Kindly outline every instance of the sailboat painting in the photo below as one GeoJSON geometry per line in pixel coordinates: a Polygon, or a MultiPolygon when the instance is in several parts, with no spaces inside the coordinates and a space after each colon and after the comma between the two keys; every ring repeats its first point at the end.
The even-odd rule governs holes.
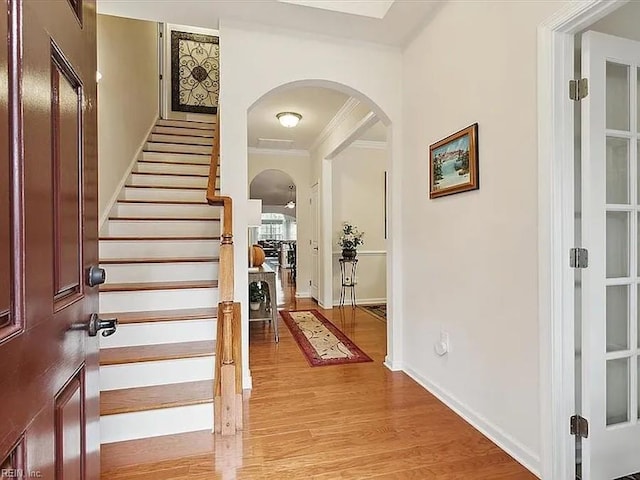
{"type": "Polygon", "coordinates": [[[479,189],[478,160],[478,124],[476,123],[430,146],[430,199],[471,190],[479,189]]]}

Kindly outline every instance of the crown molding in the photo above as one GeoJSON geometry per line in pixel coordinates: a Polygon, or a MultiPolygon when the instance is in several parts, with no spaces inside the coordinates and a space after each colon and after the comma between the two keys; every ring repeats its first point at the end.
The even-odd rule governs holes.
{"type": "Polygon", "coordinates": [[[248,147],[248,153],[256,155],[277,155],[281,156],[304,157],[310,157],[310,154],[308,150],[296,149],[273,149],[252,147],[248,147]]]}
{"type": "Polygon", "coordinates": [[[359,140],[355,140],[349,147],[356,148],[370,149],[381,150],[386,150],[388,146],[386,141],[381,141],[359,140]]]}
{"type": "Polygon", "coordinates": [[[348,116],[361,102],[353,97],[349,97],[347,100],[332,118],[314,141],[309,149],[311,151],[315,149],[327,139],[333,130],[345,120],[348,116]]]}
{"type": "Polygon", "coordinates": [[[365,116],[345,135],[343,139],[326,157],[328,159],[332,159],[354,143],[356,138],[358,138],[379,120],[374,112],[370,112],[365,116]]]}

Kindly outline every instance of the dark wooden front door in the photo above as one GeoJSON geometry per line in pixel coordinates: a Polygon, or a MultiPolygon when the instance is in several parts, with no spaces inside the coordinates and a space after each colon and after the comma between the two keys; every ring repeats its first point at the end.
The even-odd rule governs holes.
{"type": "Polygon", "coordinates": [[[97,372],[97,337],[90,337],[86,330],[90,314],[98,311],[97,288],[84,284],[88,267],[97,263],[96,32],[95,2],[85,0],[1,0],[0,37],[9,41],[0,45],[0,466],[0,478],[38,478],[56,480],[99,479],[99,398],[97,372]]]}

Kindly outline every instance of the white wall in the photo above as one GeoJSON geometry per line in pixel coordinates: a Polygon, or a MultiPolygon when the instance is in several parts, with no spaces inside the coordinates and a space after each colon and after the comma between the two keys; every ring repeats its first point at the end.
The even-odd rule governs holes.
{"type": "Polygon", "coordinates": [[[402,187],[403,268],[404,354],[404,368],[532,470],[540,470],[539,343],[538,339],[537,242],[536,27],[563,5],[559,2],[477,2],[448,2],[405,51],[403,60],[404,152],[402,187]],[[429,175],[428,145],[475,122],[479,123],[479,156],[480,190],[432,200],[428,196],[429,175]],[[451,353],[439,358],[432,348],[443,330],[450,334],[451,353]]]}
{"type": "Polygon", "coordinates": [[[337,244],[344,220],[357,226],[360,231],[365,233],[363,246],[358,248],[357,278],[358,282],[356,289],[358,304],[373,303],[386,303],[386,241],[384,237],[384,176],[388,152],[384,149],[360,148],[351,146],[332,160],[332,198],[333,280],[333,304],[339,304],[341,282],[339,262],[342,250],[337,244]]]}
{"type": "MultiPolygon", "coordinates": [[[[259,173],[269,169],[276,169],[287,173],[293,180],[296,186],[297,251],[296,294],[299,297],[309,297],[309,282],[311,278],[311,252],[309,243],[311,238],[311,221],[309,203],[310,195],[311,159],[307,156],[298,156],[258,153],[250,153],[248,163],[248,186],[259,173]]],[[[274,208],[268,208],[269,212],[278,213],[274,208]]],[[[262,211],[267,211],[264,205],[262,211]]]]}
{"type": "MultiPolygon", "coordinates": [[[[224,19],[220,21],[221,58],[221,110],[234,113],[223,119],[221,131],[221,177],[222,193],[234,197],[235,230],[239,232],[246,231],[246,204],[240,200],[247,198],[247,110],[263,96],[280,87],[311,86],[334,87],[361,100],[370,100],[376,105],[375,109],[385,123],[391,124],[391,153],[394,159],[400,159],[402,130],[401,111],[401,56],[399,50],[294,32],[278,31],[258,25],[240,23],[224,19]]],[[[401,304],[391,302],[389,311],[388,362],[398,366],[401,353],[401,304]]],[[[390,249],[389,264],[394,266],[389,277],[389,284],[399,292],[402,288],[400,250],[390,249]]],[[[242,300],[242,311],[247,312],[247,293],[241,298],[242,292],[247,292],[247,276],[237,274],[235,286],[238,298],[242,300]]],[[[390,230],[399,232],[400,202],[392,200],[390,230]]],[[[243,333],[243,345],[245,373],[245,387],[250,385],[248,366],[248,338],[246,324],[243,333]]],[[[400,190],[400,162],[391,165],[391,190],[400,190]]],[[[236,247],[241,251],[247,251],[246,238],[239,234],[236,238],[236,247]]],[[[236,261],[236,272],[242,272],[245,267],[245,255],[238,255],[236,261]]]]}
{"type": "Polygon", "coordinates": [[[118,194],[123,177],[134,160],[138,151],[146,140],[146,136],[158,117],[158,79],[157,24],[153,22],[142,21],[104,15],[98,15],[97,33],[98,67],[102,77],[98,84],[98,130],[99,164],[99,211],[101,219],[105,215],[113,196],[118,194]]]}

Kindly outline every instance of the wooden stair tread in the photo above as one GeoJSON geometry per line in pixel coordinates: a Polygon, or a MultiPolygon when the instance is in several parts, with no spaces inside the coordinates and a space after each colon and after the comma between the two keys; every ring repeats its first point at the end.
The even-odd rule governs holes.
{"type": "MultiPolygon", "coordinates": [[[[209,178],[209,174],[178,173],[164,172],[131,172],[132,175],[152,175],[163,176],[184,177],[209,178]]],[[[215,177],[219,179],[219,176],[215,177]]]]}
{"type": "Polygon", "coordinates": [[[219,283],[215,280],[208,280],[204,281],[183,281],[161,282],[149,282],[104,284],[100,286],[100,292],[142,291],[163,290],[190,289],[205,288],[217,288],[219,283]]]}
{"type": "Polygon", "coordinates": [[[130,324],[169,321],[189,320],[193,320],[213,318],[217,318],[217,306],[210,308],[198,308],[186,309],[164,310],[151,311],[129,312],[124,312],[102,313],[102,318],[118,318],[119,324],[130,324]]]}
{"type": "Polygon", "coordinates": [[[146,148],[142,151],[144,152],[150,153],[169,154],[173,154],[183,156],[189,155],[189,156],[193,155],[194,156],[201,156],[205,157],[210,158],[210,154],[208,153],[201,153],[182,151],[175,151],[159,150],[155,150],[146,148]]]}
{"type": "Polygon", "coordinates": [[[191,120],[173,119],[159,119],[155,126],[170,126],[176,128],[190,128],[213,129],[213,125],[217,125],[217,120],[212,122],[196,121],[191,120]],[[179,125],[181,126],[176,126],[176,124],[179,125]]]}
{"type": "Polygon", "coordinates": [[[194,358],[206,356],[210,356],[215,354],[215,341],[210,340],[208,341],[184,342],[180,343],[162,344],[108,348],[104,348],[100,350],[100,365],[115,365],[153,361],[170,360],[185,358],[194,358]]]}
{"type": "Polygon", "coordinates": [[[117,442],[101,445],[101,454],[107,459],[109,471],[102,471],[103,478],[111,478],[108,473],[119,468],[130,466],[172,460],[180,461],[193,456],[210,455],[214,452],[217,436],[213,434],[210,428],[205,430],[117,442]],[[140,461],[142,456],[144,460],[140,461]]]}
{"type": "Polygon", "coordinates": [[[119,200],[118,199],[117,203],[135,204],[151,204],[182,205],[200,205],[207,204],[206,200],[200,201],[187,201],[165,200],[161,200],[135,199],[131,200],[127,199],[119,200]]]}
{"type": "Polygon", "coordinates": [[[156,189],[166,189],[187,190],[195,190],[206,191],[208,187],[186,186],[164,185],[125,185],[125,188],[133,188],[156,189]]]}
{"type": "Polygon", "coordinates": [[[100,259],[100,264],[116,264],[161,263],[212,263],[219,262],[219,257],[143,257],[141,258],[116,258],[100,259]]]}
{"type": "Polygon", "coordinates": [[[185,165],[192,166],[205,167],[209,167],[209,164],[200,163],[184,162],[180,162],[170,161],[169,159],[165,160],[138,160],[138,164],[142,163],[143,164],[164,164],[176,166],[185,165]]]}
{"type": "Polygon", "coordinates": [[[213,380],[192,382],[146,387],[133,388],[101,392],[100,401],[100,415],[109,415],[135,412],[208,403],[213,401],[213,380]]]}
{"type": "Polygon", "coordinates": [[[219,236],[114,236],[112,237],[100,237],[99,240],[102,241],[171,241],[175,240],[179,241],[190,240],[219,240],[222,238],[219,236]]]}
{"type": "Polygon", "coordinates": [[[181,217],[130,217],[110,216],[109,219],[111,221],[172,221],[196,221],[215,222],[219,222],[220,218],[194,217],[189,218],[181,217]]]}

